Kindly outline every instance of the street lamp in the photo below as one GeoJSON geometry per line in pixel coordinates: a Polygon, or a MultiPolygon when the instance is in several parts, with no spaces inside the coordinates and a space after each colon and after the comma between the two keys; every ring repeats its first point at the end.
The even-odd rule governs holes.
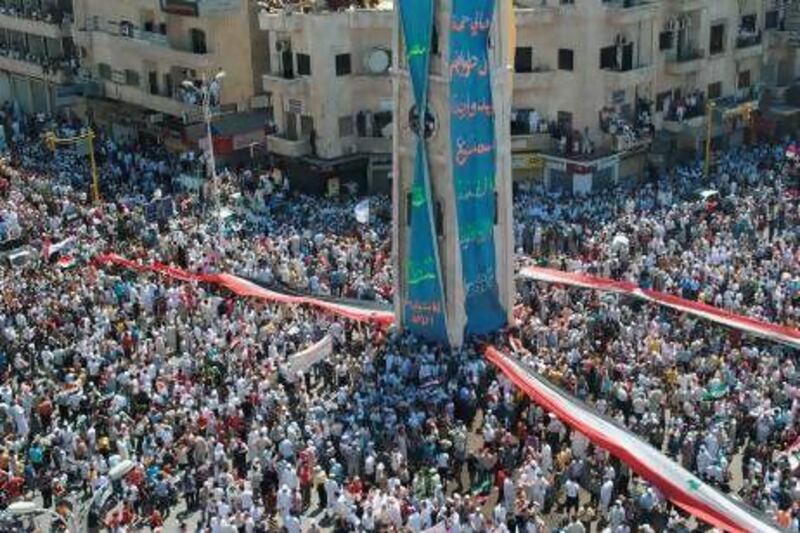
{"type": "Polygon", "coordinates": [[[713,114],[716,104],[714,101],[708,101],[706,107],[707,118],[706,116],[707,124],[706,141],[705,152],[704,175],[707,182],[710,178],[710,165],[712,141],[713,118],[713,114]]]}
{"type": "Polygon", "coordinates": [[[209,83],[204,72],[202,76],[200,88],[190,80],[184,80],[181,85],[188,90],[200,95],[201,96],[204,119],[206,126],[206,131],[208,147],[209,161],[213,191],[214,202],[217,212],[220,212],[218,184],[218,180],[213,142],[212,125],[211,90],[211,83],[220,84],[226,75],[225,71],[220,70],[209,83]]]}

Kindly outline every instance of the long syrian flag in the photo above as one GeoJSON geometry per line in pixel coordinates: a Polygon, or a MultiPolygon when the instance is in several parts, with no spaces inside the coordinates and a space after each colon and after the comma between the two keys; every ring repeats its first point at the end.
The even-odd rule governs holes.
{"type": "Polygon", "coordinates": [[[392,324],[395,318],[391,311],[372,310],[352,305],[327,301],[310,297],[285,294],[267,289],[237,276],[226,274],[199,274],[190,272],[160,263],[144,264],[127,259],[115,254],[105,254],[95,257],[94,261],[98,264],[113,264],[142,272],[153,272],[186,282],[198,282],[214,284],[226,288],[239,296],[252,297],[279,303],[309,305],[334,314],[357,321],[374,323],[385,327],[392,324]]]}
{"type": "Polygon", "coordinates": [[[630,466],[632,470],[645,479],[663,493],[672,503],[701,520],[726,531],[741,532],[776,533],[781,531],[755,510],[707,485],[694,475],[618,424],[598,414],[591,408],[555,387],[522,364],[502,353],[494,347],[488,347],[485,351],[485,357],[513,384],[546,410],[553,413],[564,423],[583,434],[594,444],[606,450],[630,466]]]}
{"type": "Polygon", "coordinates": [[[544,282],[560,284],[627,295],[664,306],[735,329],[780,343],[800,348],[800,330],[778,325],[733,313],[704,303],[689,300],[662,292],[641,288],[632,282],[617,281],[575,272],[568,272],[532,266],[524,268],[519,272],[521,277],[544,282]]]}
{"type": "MultiPolygon", "coordinates": [[[[718,323],[725,326],[795,347],[800,347],[800,330],[777,325],[737,314],[712,306],[652,290],[642,289],[632,283],[607,279],[579,273],[571,273],[539,267],[525,267],[520,272],[520,277],[546,282],[617,293],[635,297],[718,323]]],[[[275,302],[308,305],[354,320],[389,326],[394,322],[393,312],[367,309],[360,306],[327,301],[305,296],[289,295],[267,289],[244,279],[230,274],[196,274],[160,263],[144,264],[127,259],[115,254],[106,254],[95,257],[95,262],[99,264],[115,264],[139,271],[156,272],[183,281],[195,281],[221,285],[241,296],[249,296],[275,302]]]]}

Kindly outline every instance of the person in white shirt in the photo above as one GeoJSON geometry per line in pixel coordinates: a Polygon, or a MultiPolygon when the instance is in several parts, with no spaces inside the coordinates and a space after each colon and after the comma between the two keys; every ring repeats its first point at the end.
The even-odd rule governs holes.
{"type": "Polygon", "coordinates": [[[579,491],[580,487],[578,483],[571,479],[567,479],[564,486],[564,489],[566,497],[565,508],[567,513],[571,515],[573,508],[577,514],[579,507],[579,491]]]}

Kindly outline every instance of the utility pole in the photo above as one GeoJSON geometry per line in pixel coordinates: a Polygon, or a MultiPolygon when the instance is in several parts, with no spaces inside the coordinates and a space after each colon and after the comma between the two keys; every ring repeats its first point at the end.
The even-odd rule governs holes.
{"type": "Polygon", "coordinates": [[[704,173],[706,180],[710,180],[710,171],[711,153],[712,143],[713,121],[713,112],[716,106],[715,102],[709,101],[706,106],[706,116],[707,128],[705,148],[705,154],[704,173]]]}
{"type": "Polygon", "coordinates": [[[46,133],[44,139],[49,149],[54,152],[58,145],[75,145],[81,142],[87,143],[89,157],[91,170],[92,184],[92,201],[96,204],[100,202],[99,178],[94,146],[94,140],[96,136],[93,130],[90,127],[86,132],[77,136],[61,138],[51,131],[46,133]]]}

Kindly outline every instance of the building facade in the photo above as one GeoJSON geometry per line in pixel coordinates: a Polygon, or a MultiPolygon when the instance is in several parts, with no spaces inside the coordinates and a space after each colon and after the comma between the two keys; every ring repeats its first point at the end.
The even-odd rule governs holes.
{"type": "MultiPolygon", "coordinates": [[[[184,86],[184,81],[201,80],[211,81],[218,72],[225,71],[225,77],[215,90],[217,122],[224,122],[215,131],[226,130],[214,142],[222,156],[233,150],[231,139],[237,135],[255,139],[252,120],[246,119],[249,112],[265,113],[263,99],[254,98],[261,92],[255,72],[264,68],[259,43],[263,35],[256,30],[249,1],[243,0],[120,0],[113,2],[102,0],[74,0],[74,39],[80,54],[82,79],[92,81],[91,112],[95,121],[109,129],[115,138],[133,138],[146,133],[179,147],[197,148],[206,131],[200,124],[203,118],[198,94],[184,86]]],[[[264,132],[265,118],[258,125],[259,132],[264,132]]]]}
{"type": "MultiPolygon", "coordinates": [[[[516,42],[511,122],[514,176],[543,180],[549,188],[580,191],[610,183],[642,172],[650,149],[668,154],[701,150],[706,131],[706,102],[713,100],[719,104],[712,116],[714,137],[741,137],[742,124],[750,120],[764,89],[792,84],[798,72],[792,21],[798,5],[785,0],[665,0],[645,2],[630,0],[516,0],[516,42]]],[[[388,10],[298,11],[287,9],[261,11],[260,26],[268,35],[271,70],[264,77],[263,89],[270,100],[277,130],[270,140],[270,150],[282,157],[305,160],[309,167],[320,168],[339,158],[362,160],[364,177],[354,177],[377,189],[388,190],[389,173],[374,171],[389,150],[387,122],[393,121],[388,56],[393,40],[388,10]]],[[[432,68],[444,57],[439,41],[445,28],[436,27],[432,68]]],[[[349,177],[329,172],[320,178],[345,180],[349,177]]]]}
{"type": "Polygon", "coordinates": [[[266,35],[258,29],[256,5],[248,0],[32,0],[7,0],[0,3],[0,101],[14,101],[21,111],[54,113],[69,107],[81,115],[86,115],[118,140],[134,140],[146,135],[176,149],[202,149],[205,132],[199,95],[183,86],[185,81],[210,80],[222,70],[226,75],[214,92],[214,143],[221,161],[239,151],[252,153],[255,146],[266,149],[266,100],[263,96],[261,73],[266,70],[266,35]]]}
{"type": "Polygon", "coordinates": [[[262,11],[259,18],[261,27],[268,37],[268,69],[263,76],[263,90],[268,96],[276,130],[267,140],[270,152],[292,164],[303,158],[308,160],[297,173],[309,175],[308,188],[324,191],[324,179],[336,180],[357,174],[359,185],[390,192],[388,177],[391,171],[392,81],[390,72],[392,53],[392,11],[384,9],[336,12],[304,13],[286,11],[262,11]]]}
{"type": "Polygon", "coordinates": [[[72,36],[73,13],[71,0],[45,0],[35,2],[9,1],[0,2],[0,103],[13,100],[21,111],[28,113],[48,113],[60,107],[78,104],[77,94],[73,89],[73,83],[77,74],[77,58],[72,36]]]}

